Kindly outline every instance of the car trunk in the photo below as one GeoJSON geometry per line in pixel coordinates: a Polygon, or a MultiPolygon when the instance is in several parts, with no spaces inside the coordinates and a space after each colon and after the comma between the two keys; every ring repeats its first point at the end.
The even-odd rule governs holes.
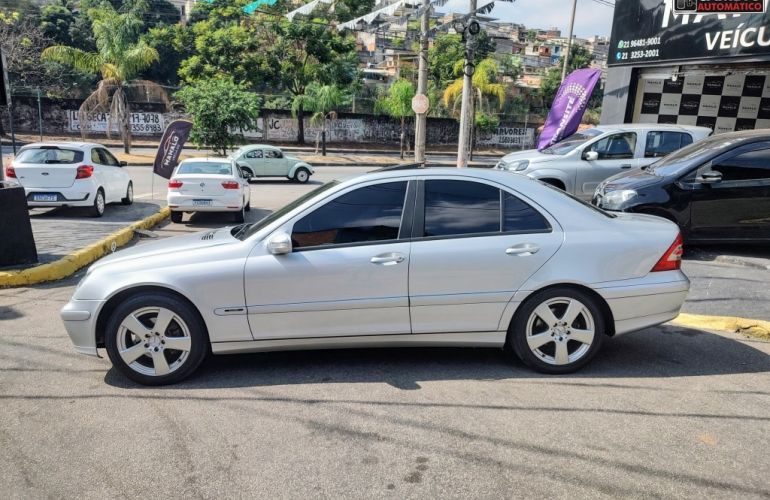
{"type": "Polygon", "coordinates": [[[22,186],[26,188],[67,188],[72,186],[76,178],[78,164],[72,164],[61,165],[53,164],[25,164],[14,164],[14,169],[17,177],[22,186]]]}
{"type": "Polygon", "coordinates": [[[229,176],[201,175],[191,174],[178,174],[172,179],[182,182],[182,186],[176,190],[181,194],[193,196],[199,196],[205,198],[223,196],[233,191],[224,188],[222,183],[228,181],[235,181],[229,176]]]}

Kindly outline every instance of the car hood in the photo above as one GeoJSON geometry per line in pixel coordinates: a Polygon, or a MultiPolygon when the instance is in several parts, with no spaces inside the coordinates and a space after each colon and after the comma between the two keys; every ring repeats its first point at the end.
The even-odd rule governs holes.
{"type": "Polygon", "coordinates": [[[173,254],[177,255],[191,251],[227,244],[232,244],[240,242],[230,234],[231,227],[211,230],[163,239],[138,245],[125,249],[117,251],[93,264],[89,269],[89,273],[94,270],[104,267],[131,261],[143,260],[167,254],[173,254]]]}
{"type": "Polygon", "coordinates": [[[294,156],[289,155],[285,155],[284,158],[291,161],[298,162],[304,162],[304,160],[302,160],[294,156]]]}
{"type": "Polygon", "coordinates": [[[655,175],[646,170],[639,168],[634,170],[620,173],[610,177],[601,183],[600,188],[607,192],[625,189],[640,189],[661,182],[661,177],[655,175]]]}
{"type": "Polygon", "coordinates": [[[510,153],[504,156],[502,160],[507,163],[515,161],[526,160],[539,163],[547,162],[559,160],[564,158],[564,155],[545,154],[535,149],[521,151],[510,153]]]}

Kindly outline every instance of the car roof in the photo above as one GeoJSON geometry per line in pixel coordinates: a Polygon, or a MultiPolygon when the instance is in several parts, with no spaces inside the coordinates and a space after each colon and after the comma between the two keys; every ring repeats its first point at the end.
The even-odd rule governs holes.
{"type": "Polygon", "coordinates": [[[277,147],[278,146],[263,144],[250,144],[248,145],[242,146],[240,149],[262,148],[281,149],[277,147]]]}
{"type": "Polygon", "coordinates": [[[659,130],[700,131],[704,132],[706,131],[711,132],[711,129],[704,127],[688,125],[668,124],[630,123],[628,124],[611,124],[601,125],[590,127],[604,132],[619,131],[659,130]]]}
{"type": "Polygon", "coordinates": [[[488,168],[462,168],[464,169],[446,167],[440,168],[416,168],[386,169],[371,172],[358,176],[351,177],[345,176],[338,180],[361,182],[383,179],[411,177],[423,178],[443,176],[447,176],[464,177],[470,179],[475,179],[495,181],[515,189],[518,187],[525,188],[531,184],[533,180],[526,176],[517,175],[512,173],[500,170],[488,168]]]}
{"type": "Polygon", "coordinates": [[[201,163],[199,162],[208,163],[208,162],[215,163],[231,163],[230,159],[223,157],[194,157],[190,158],[187,158],[181,161],[180,164],[185,163],[194,162],[201,163]]]}
{"type": "Polygon", "coordinates": [[[99,147],[106,148],[106,146],[97,143],[89,142],[63,141],[51,141],[49,142],[41,142],[31,143],[24,146],[24,148],[49,147],[67,148],[82,149],[88,148],[99,147]]]}

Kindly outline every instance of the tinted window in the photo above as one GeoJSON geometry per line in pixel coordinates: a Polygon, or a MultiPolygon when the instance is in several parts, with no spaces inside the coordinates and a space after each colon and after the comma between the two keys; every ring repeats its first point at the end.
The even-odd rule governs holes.
{"type": "Polygon", "coordinates": [[[262,150],[253,150],[246,153],[245,157],[249,159],[255,159],[262,158],[263,154],[262,150]]]}
{"type": "Polygon", "coordinates": [[[297,248],[303,248],[334,244],[343,244],[374,241],[395,240],[398,236],[407,185],[406,181],[373,185],[360,188],[338,197],[315,210],[301,219],[294,225],[292,234],[293,246],[297,248]]]}
{"type": "Polygon", "coordinates": [[[588,151],[594,151],[598,153],[599,160],[622,159],[628,159],[633,158],[636,145],[637,133],[621,133],[608,136],[601,139],[585,150],[588,151]]]}
{"type": "Polygon", "coordinates": [[[78,151],[65,149],[51,148],[29,148],[21,150],[15,159],[15,163],[28,164],[42,163],[49,164],[66,164],[79,163],[83,161],[83,151],[78,151]]]}
{"type": "Polygon", "coordinates": [[[440,236],[496,232],[500,232],[500,190],[488,185],[474,182],[449,180],[430,180],[425,182],[425,223],[424,236],[440,236]]]}
{"type": "Polygon", "coordinates": [[[225,175],[229,176],[233,175],[231,165],[230,163],[198,162],[187,162],[181,164],[178,168],[177,174],[197,174],[220,175],[225,175]]]}
{"type": "Polygon", "coordinates": [[[542,215],[533,208],[510,193],[503,192],[503,231],[535,231],[550,230],[550,225],[542,215]]]}
{"type": "Polygon", "coordinates": [[[100,148],[98,151],[100,161],[99,163],[103,165],[115,166],[119,166],[118,160],[108,151],[106,149],[100,148]]]}
{"type": "Polygon", "coordinates": [[[587,129],[570,136],[543,150],[540,152],[547,154],[552,154],[563,155],[571,151],[589,140],[602,134],[602,131],[597,129],[587,129]]]}
{"type": "Polygon", "coordinates": [[[645,158],[663,157],[693,142],[691,135],[686,133],[665,131],[650,131],[647,136],[645,151],[645,158]]]}
{"type": "Polygon", "coordinates": [[[280,151],[274,150],[266,150],[265,153],[265,157],[268,158],[280,158],[282,157],[282,153],[280,151]]]}
{"type": "Polygon", "coordinates": [[[711,170],[721,173],[723,182],[730,181],[763,180],[770,180],[770,149],[761,149],[743,153],[727,159],[719,161],[711,166],[711,170]]]}

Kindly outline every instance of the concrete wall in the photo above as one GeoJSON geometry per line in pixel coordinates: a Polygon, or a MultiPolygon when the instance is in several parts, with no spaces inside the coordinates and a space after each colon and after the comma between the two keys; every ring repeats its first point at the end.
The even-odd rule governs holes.
{"type": "MultiPolygon", "coordinates": [[[[327,143],[399,144],[401,129],[399,120],[383,116],[341,113],[338,118],[327,123],[327,143]]],[[[265,110],[258,121],[257,130],[239,131],[249,140],[281,143],[294,142],[297,137],[298,120],[288,112],[265,110]]],[[[43,134],[78,134],[82,125],[77,110],[80,105],[79,101],[42,99],[43,134]]],[[[131,124],[133,134],[137,136],[159,137],[167,124],[177,118],[190,118],[181,112],[166,112],[161,105],[138,103],[131,106],[131,124]]],[[[534,147],[535,131],[542,124],[503,123],[494,133],[477,133],[475,142],[480,146],[510,148],[534,147]]],[[[458,143],[459,123],[455,119],[428,118],[427,145],[452,145],[458,143]]],[[[37,133],[39,125],[37,103],[35,99],[20,98],[15,101],[14,125],[17,132],[37,133]]],[[[89,133],[95,137],[105,136],[108,121],[105,113],[95,113],[88,123],[89,133]]],[[[306,142],[313,143],[320,137],[321,127],[310,125],[310,119],[306,116],[304,123],[306,142]]],[[[407,118],[406,125],[407,140],[413,144],[413,118],[407,118]]],[[[3,128],[8,131],[8,114],[2,113],[3,128]]],[[[118,131],[114,123],[112,131],[118,131]]]]}

